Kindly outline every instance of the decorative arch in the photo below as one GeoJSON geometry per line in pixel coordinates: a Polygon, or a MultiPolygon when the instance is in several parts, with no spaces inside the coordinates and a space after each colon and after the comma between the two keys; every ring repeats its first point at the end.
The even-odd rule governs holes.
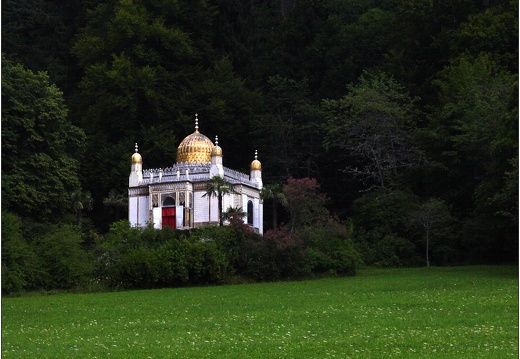
{"type": "Polygon", "coordinates": [[[175,206],[175,200],[174,198],[169,196],[164,199],[163,202],[162,206],[164,207],[168,207],[175,206]]]}

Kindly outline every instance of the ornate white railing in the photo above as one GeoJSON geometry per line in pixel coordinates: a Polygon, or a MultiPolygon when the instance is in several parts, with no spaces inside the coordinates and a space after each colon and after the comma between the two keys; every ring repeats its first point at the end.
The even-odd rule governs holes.
{"type": "MultiPolygon", "coordinates": [[[[207,163],[182,163],[180,164],[175,164],[171,167],[149,169],[143,170],[143,180],[139,182],[139,185],[144,185],[156,183],[171,182],[181,182],[185,181],[198,182],[210,180],[210,172],[211,164],[207,163]]],[[[249,175],[226,167],[224,167],[224,175],[225,179],[234,184],[242,184],[256,187],[256,182],[251,181],[249,175]]]]}

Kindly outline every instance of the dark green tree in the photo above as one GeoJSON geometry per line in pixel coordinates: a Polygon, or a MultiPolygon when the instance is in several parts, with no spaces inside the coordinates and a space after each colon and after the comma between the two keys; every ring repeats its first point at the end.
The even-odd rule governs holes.
{"type": "Polygon", "coordinates": [[[487,53],[492,60],[512,73],[517,72],[518,60],[518,1],[511,0],[497,2],[494,6],[490,6],[483,9],[479,12],[470,14],[465,22],[461,23],[450,39],[451,41],[450,45],[452,53],[457,54],[467,53],[476,58],[481,53],[487,53]]]}
{"type": "Polygon", "coordinates": [[[432,182],[429,187],[452,204],[458,218],[470,218],[475,223],[466,228],[472,228],[465,236],[479,242],[467,245],[472,248],[479,248],[479,252],[485,257],[491,257],[495,260],[508,257],[511,247],[517,243],[518,233],[514,222],[507,219],[498,213],[510,211],[511,206],[501,201],[495,202],[492,198],[498,198],[507,184],[508,177],[507,173],[514,173],[514,164],[518,157],[518,106],[517,99],[518,77],[497,64],[486,54],[481,54],[476,58],[463,56],[455,60],[439,74],[434,84],[439,88],[439,105],[433,115],[427,140],[429,154],[434,170],[430,173],[432,182]]]}
{"type": "Polygon", "coordinates": [[[80,74],[74,57],[70,50],[71,45],[78,30],[84,23],[87,9],[100,0],[72,0],[65,2],[57,0],[10,0],[2,2],[2,50],[9,59],[22,64],[33,72],[43,71],[47,72],[51,82],[57,85],[64,93],[66,99],[75,91],[80,74]]]}
{"type": "Polygon", "coordinates": [[[319,128],[319,118],[323,116],[318,106],[311,101],[307,80],[298,81],[282,77],[277,75],[269,78],[264,96],[266,112],[255,120],[254,133],[263,140],[260,144],[262,155],[268,167],[272,169],[270,173],[274,181],[282,181],[289,176],[300,177],[306,176],[311,177],[316,177],[318,173],[318,166],[322,152],[322,138],[319,128]]]}
{"type": "Polygon", "coordinates": [[[361,179],[368,189],[376,187],[383,189],[399,187],[403,180],[402,175],[407,169],[419,165],[420,152],[415,143],[413,134],[417,113],[414,101],[394,79],[383,74],[379,75],[365,73],[359,80],[358,84],[352,84],[348,86],[349,93],[339,100],[324,100],[323,105],[328,114],[328,121],[324,128],[327,132],[325,139],[325,146],[334,153],[336,158],[346,160],[344,170],[349,173],[361,179]]]}
{"type": "Polygon", "coordinates": [[[41,286],[46,289],[70,289],[86,285],[92,277],[95,263],[92,255],[82,248],[82,238],[79,226],[65,225],[58,225],[38,240],[37,252],[39,259],[39,264],[42,271],[41,286]]]}
{"type": "Polygon", "coordinates": [[[48,76],[42,72],[35,73],[3,57],[2,65],[2,208],[24,217],[29,217],[34,221],[58,220],[68,212],[70,193],[79,186],[78,172],[79,166],[78,157],[82,151],[85,139],[84,131],[68,122],[68,110],[64,103],[62,94],[56,86],[49,83],[48,76]]]}
{"type": "Polygon", "coordinates": [[[34,279],[38,268],[35,259],[34,251],[24,237],[22,230],[22,220],[16,215],[9,212],[2,212],[1,238],[2,250],[1,256],[2,260],[1,265],[2,273],[1,286],[3,294],[9,294],[34,285],[34,279]]]}
{"type": "Polygon", "coordinates": [[[413,241],[413,233],[410,229],[409,222],[410,216],[419,208],[419,198],[409,191],[389,190],[374,190],[365,193],[353,202],[353,215],[352,220],[353,226],[354,242],[357,250],[362,254],[365,264],[383,267],[389,267],[413,265],[420,265],[422,256],[413,241]]]}
{"type": "Polygon", "coordinates": [[[325,206],[326,200],[326,195],[320,192],[320,187],[316,179],[308,178],[297,179],[289,177],[286,184],[282,188],[287,201],[287,206],[290,216],[290,221],[289,226],[291,233],[302,228],[319,224],[328,220],[330,215],[325,206]]]}
{"type": "Polygon", "coordinates": [[[284,207],[288,206],[288,201],[286,196],[283,190],[283,185],[276,183],[274,184],[270,184],[263,186],[263,187],[259,195],[264,199],[272,200],[272,226],[275,231],[278,226],[278,206],[280,205],[284,207]]]}

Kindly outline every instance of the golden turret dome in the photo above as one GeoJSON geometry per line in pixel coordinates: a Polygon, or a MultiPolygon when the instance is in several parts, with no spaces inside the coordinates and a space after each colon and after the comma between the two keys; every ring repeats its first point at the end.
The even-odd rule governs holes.
{"type": "Polygon", "coordinates": [[[257,158],[257,152],[255,149],[255,160],[252,161],[251,166],[251,170],[261,170],[261,163],[257,158]]]}
{"type": "Polygon", "coordinates": [[[223,155],[222,149],[218,144],[218,136],[216,136],[215,141],[215,145],[212,150],[212,156],[218,156],[222,157],[223,155]]]}
{"type": "Polygon", "coordinates": [[[209,163],[211,160],[211,154],[214,146],[211,140],[203,134],[199,133],[198,128],[198,119],[196,113],[196,121],[195,132],[188,136],[183,139],[178,148],[177,153],[177,163],[192,162],[209,163]]]}
{"type": "Polygon", "coordinates": [[[138,147],[136,142],[135,147],[135,152],[132,156],[132,164],[136,164],[137,163],[141,164],[142,162],[142,157],[138,152],[138,147]]]}

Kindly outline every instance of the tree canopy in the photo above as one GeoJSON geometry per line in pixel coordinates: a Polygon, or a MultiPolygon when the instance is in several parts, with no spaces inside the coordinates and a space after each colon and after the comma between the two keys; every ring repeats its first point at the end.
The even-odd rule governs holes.
{"type": "MultiPolygon", "coordinates": [[[[288,179],[314,178],[328,199],[325,206],[330,213],[351,224],[351,236],[367,264],[396,265],[424,263],[423,233],[409,223],[416,212],[433,197],[448,208],[455,224],[448,240],[442,239],[442,246],[432,247],[432,263],[518,260],[518,2],[513,0],[463,0],[459,1],[393,0],[270,1],[206,0],[119,0],[99,1],[14,0],[3,3],[2,64],[2,208],[21,218],[32,218],[35,232],[50,222],[81,223],[84,231],[105,233],[115,218],[125,217],[120,197],[126,190],[133,144],[138,141],[146,168],[172,166],[179,141],[193,130],[192,115],[201,114],[203,132],[210,137],[219,134],[227,166],[246,172],[255,148],[262,155],[263,183],[283,188],[288,179]],[[73,211],[72,194],[91,193],[92,210],[73,211]]],[[[273,215],[273,228],[291,219],[290,211],[300,210],[287,198],[290,207],[266,204],[266,217],[273,215]]],[[[278,195],[265,193],[266,203],[278,195]]]]}

